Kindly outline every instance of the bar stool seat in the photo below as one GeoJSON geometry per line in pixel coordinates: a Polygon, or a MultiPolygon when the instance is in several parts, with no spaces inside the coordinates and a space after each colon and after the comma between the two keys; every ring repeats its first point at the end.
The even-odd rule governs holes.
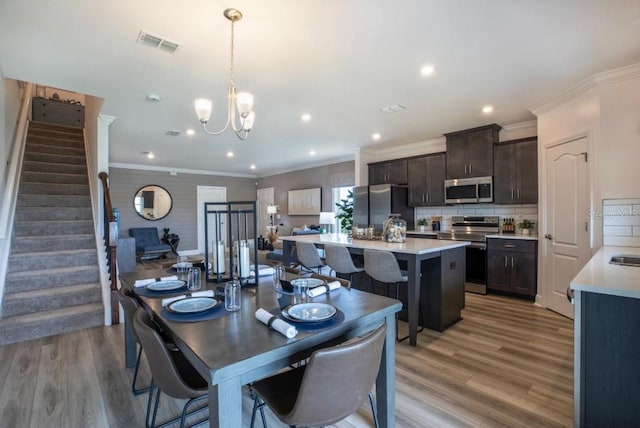
{"type": "Polygon", "coordinates": [[[349,281],[353,283],[353,275],[364,271],[364,268],[356,266],[349,251],[346,247],[338,245],[324,245],[326,264],[337,274],[349,275],[349,281]]]}
{"type": "MultiPolygon", "coordinates": [[[[391,285],[395,285],[395,298],[399,300],[399,287],[401,283],[408,283],[408,276],[403,273],[394,254],[388,251],[372,250],[364,250],[364,269],[371,279],[386,284],[387,290],[386,294],[389,298],[389,289],[391,285]]],[[[422,310],[419,306],[419,321],[420,327],[418,332],[424,330],[422,326],[423,322],[422,310]]],[[[401,338],[398,336],[397,323],[396,324],[396,341],[402,341],[407,339],[409,335],[401,338]]]]}
{"type": "Polygon", "coordinates": [[[320,256],[318,250],[314,244],[309,242],[297,241],[295,244],[296,249],[296,253],[298,260],[304,268],[312,271],[316,269],[318,273],[321,273],[322,269],[325,265],[320,256]]]}

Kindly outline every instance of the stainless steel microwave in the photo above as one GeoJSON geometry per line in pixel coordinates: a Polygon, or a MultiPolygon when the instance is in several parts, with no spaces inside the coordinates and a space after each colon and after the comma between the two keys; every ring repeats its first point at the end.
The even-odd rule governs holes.
{"type": "Polygon", "coordinates": [[[445,180],[445,204],[451,204],[478,203],[493,202],[493,176],[487,176],[485,177],[480,177],[456,179],[445,180]]]}

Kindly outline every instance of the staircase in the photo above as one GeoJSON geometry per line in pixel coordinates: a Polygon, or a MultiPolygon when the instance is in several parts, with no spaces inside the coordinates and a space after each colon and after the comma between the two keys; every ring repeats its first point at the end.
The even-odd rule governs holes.
{"type": "Polygon", "coordinates": [[[82,129],[34,122],[30,122],[28,131],[14,223],[14,228],[5,284],[5,293],[3,301],[3,317],[0,321],[0,345],[53,335],[104,324],[104,313],[87,171],[82,129]]]}

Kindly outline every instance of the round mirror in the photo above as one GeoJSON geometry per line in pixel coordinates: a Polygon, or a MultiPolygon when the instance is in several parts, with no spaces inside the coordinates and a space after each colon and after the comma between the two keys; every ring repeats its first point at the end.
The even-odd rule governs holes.
{"type": "Polygon", "coordinates": [[[166,217],[172,208],[172,197],[166,189],[157,185],[146,185],[138,190],[135,195],[133,201],[134,210],[144,219],[155,221],[166,217]]]}

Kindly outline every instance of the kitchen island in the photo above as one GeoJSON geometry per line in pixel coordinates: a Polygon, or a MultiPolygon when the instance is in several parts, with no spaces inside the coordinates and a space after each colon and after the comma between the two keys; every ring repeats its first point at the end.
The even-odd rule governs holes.
{"type": "Polygon", "coordinates": [[[637,360],[640,353],[640,267],[618,265],[610,263],[613,256],[623,255],[640,258],[640,248],[606,246],[601,248],[570,283],[570,294],[573,298],[574,308],[574,426],[636,426],[640,420],[640,365],[637,360]]]}
{"type": "Polygon", "coordinates": [[[292,247],[299,241],[310,242],[321,248],[326,244],[344,245],[354,254],[362,254],[365,249],[391,251],[399,261],[406,261],[408,278],[407,291],[407,316],[409,324],[409,344],[415,347],[417,340],[419,306],[423,306],[424,326],[433,330],[442,331],[460,319],[461,310],[464,306],[465,247],[471,243],[464,241],[432,240],[408,237],[405,243],[392,243],[380,241],[360,240],[352,239],[344,234],[320,234],[282,237],[284,262],[287,266],[291,261],[292,247]]]}

